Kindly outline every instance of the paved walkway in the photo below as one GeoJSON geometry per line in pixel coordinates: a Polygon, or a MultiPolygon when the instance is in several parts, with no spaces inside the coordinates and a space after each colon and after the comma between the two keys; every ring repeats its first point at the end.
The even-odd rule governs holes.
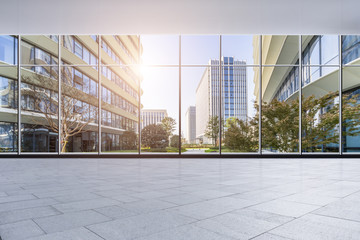
{"type": "Polygon", "coordinates": [[[243,239],[267,240],[304,239],[360,239],[360,159],[181,159],[53,159],[0,159],[0,235],[3,240],[18,240],[23,239],[40,240],[73,240],[77,239],[92,240],[125,240],[129,239],[150,240],[220,240],[243,239]]]}

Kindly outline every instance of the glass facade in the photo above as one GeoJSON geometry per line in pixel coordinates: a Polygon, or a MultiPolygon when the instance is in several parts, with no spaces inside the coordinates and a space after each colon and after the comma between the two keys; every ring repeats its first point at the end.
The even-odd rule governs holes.
{"type": "Polygon", "coordinates": [[[139,36],[131,35],[26,35],[22,36],[0,35],[0,152],[17,154],[36,153],[109,153],[113,154],[130,153],[220,154],[243,153],[267,154],[360,153],[360,36],[354,35],[262,35],[200,35],[139,36]]]}

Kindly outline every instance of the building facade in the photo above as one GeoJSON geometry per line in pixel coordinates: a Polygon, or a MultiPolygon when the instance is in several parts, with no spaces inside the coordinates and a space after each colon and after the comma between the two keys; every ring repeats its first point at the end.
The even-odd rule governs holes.
{"type": "MultiPolygon", "coordinates": [[[[360,151],[360,135],[355,133],[360,126],[349,128],[346,123],[355,120],[350,114],[346,114],[347,103],[351,101],[351,107],[360,104],[360,100],[359,96],[360,90],[360,70],[357,66],[360,62],[360,36],[346,35],[340,37],[336,35],[311,35],[303,36],[299,42],[299,36],[279,36],[271,35],[262,37],[262,62],[265,67],[262,68],[262,93],[261,95],[263,104],[267,104],[273,100],[290,103],[299,99],[300,78],[301,76],[302,104],[304,105],[308,99],[319,100],[333,93],[335,97],[325,105],[318,110],[315,116],[314,126],[319,124],[326,113],[335,113],[338,119],[340,115],[339,106],[339,92],[342,92],[342,135],[342,152],[356,152],[360,151]],[[301,49],[301,66],[299,62],[299,49],[301,49]],[[340,79],[339,68],[342,68],[340,79]],[[269,65],[279,65],[274,67],[269,65]],[[285,67],[280,65],[290,65],[285,67]]],[[[313,145],[309,148],[303,147],[300,151],[305,152],[319,151],[324,152],[339,152],[339,138],[324,144],[313,145]]],[[[255,88],[254,93],[259,100],[259,82],[255,81],[259,76],[259,71],[257,71],[254,78],[255,88]]],[[[334,134],[340,132],[338,123],[325,138],[332,138],[334,134]]],[[[301,140],[305,143],[309,134],[304,128],[301,133],[301,140]]],[[[258,58],[260,53],[259,48],[254,48],[254,58],[258,58]]],[[[302,105],[302,114],[306,115],[309,110],[303,110],[307,107],[302,105]]],[[[254,44],[260,40],[257,35],[253,40],[254,44]]],[[[354,117],[357,118],[357,114],[353,113],[354,117]]]]}
{"type": "Polygon", "coordinates": [[[161,123],[164,118],[167,117],[168,117],[167,110],[165,109],[142,109],[141,112],[141,129],[151,124],[157,124],[161,123]]]}
{"type": "Polygon", "coordinates": [[[132,64],[139,63],[141,49],[137,36],[120,36],[114,35],[104,36],[90,35],[74,36],[70,35],[62,36],[53,35],[21,36],[20,43],[17,36],[4,35],[0,37],[0,135],[0,151],[14,152],[18,151],[18,131],[21,130],[21,152],[57,152],[59,138],[56,130],[57,126],[50,126],[48,118],[52,118],[55,125],[58,121],[58,103],[61,98],[60,112],[64,119],[70,116],[64,115],[64,111],[76,119],[66,123],[76,129],[75,122],[87,123],[82,130],[68,137],[65,147],[66,152],[95,152],[99,150],[99,121],[101,121],[101,151],[109,151],[124,150],[123,139],[124,133],[129,131],[137,134],[139,99],[139,86],[141,79],[132,64]],[[61,78],[61,96],[59,96],[59,78],[61,78]],[[21,102],[18,101],[18,88],[20,88],[21,102]],[[18,127],[18,119],[22,122],[18,127]],[[70,110],[64,108],[72,106],[70,110]],[[18,60],[18,51],[21,52],[18,60]],[[22,115],[18,118],[18,112],[22,115]]]}
{"type": "MultiPolygon", "coordinates": [[[[221,101],[222,107],[222,119],[225,123],[228,118],[233,117],[242,120],[247,120],[247,86],[246,61],[236,60],[232,57],[222,57],[221,61],[222,69],[222,75],[221,79],[222,83],[221,101]]],[[[220,73],[219,60],[209,60],[209,67],[207,67],[200,81],[196,90],[196,137],[198,141],[207,144],[211,143],[211,140],[205,137],[205,133],[209,119],[215,116],[219,116],[220,110],[220,73]]]]}
{"type": "Polygon", "coordinates": [[[194,106],[189,106],[185,114],[185,137],[186,141],[188,144],[192,144],[196,143],[196,107],[194,106]]]}

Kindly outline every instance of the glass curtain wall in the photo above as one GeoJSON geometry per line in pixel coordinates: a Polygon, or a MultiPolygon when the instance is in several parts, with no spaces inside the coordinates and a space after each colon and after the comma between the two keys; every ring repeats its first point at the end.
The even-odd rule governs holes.
{"type": "MultiPolygon", "coordinates": [[[[0,153],[17,153],[18,149],[18,124],[17,126],[18,118],[18,76],[18,70],[17,66],[6,66],[0,65],[0,109],[1,113],[0,128],[0,153]]],[[[1,36],[0,38],[0,45],[1,43],[1,36]]]]}
{"type": "Polygon", "coordinates": [[[151,35],[141,35],[141,43],[143,50],[141,57],[142,61],[142,66],[141,70],[142,78],[141,88],[143,92],[141,96],[141,117],[140,121],[141,137],[141,154],[147,154],[158,153],[179,154],[180,140],[179,131],[180,127],[179,118],[179,35],[165,35],[161,36],[151,35]]]}
{"type": "Polygon", "coordinates": [[[220,117],[220,84],[221,80],[220,65],[220,40],[219,36],[210,35],[208,36],[195,36],[183,35],[181,38],[181,105],[182,131],[182,145],[184,154],[219,154],[220,146],[220,128],[223,121],[220,117]]]}
{"type": "Polygon", "coordinates": [[[302,111],[302,152],[306,153],[321,152],[339,152],[339,136],[340,131],[339,122],[339,104],[340,106],[339,96],[339,36],[333,35],[324,35],[320,36],[302,36],[302,47],[302,111]]]}
{"type": "Polygon", "coordinates": [[[139,105],[141,76],[139,70],[141,45],[140,47],[139,37],[134,35],[125,35],[121,36],[109,35],[105,35],[101,37],[101,90],[101,153],[138,153],[139,147],[139,133],[138,129],[139,115],[139,105]]]}
{"type": "Polygon", "coordinates": [[[98,99],[99,95],[98,54],[98,43],[99,39],[97,36],[85,35],[79,36],[65,35],[60,37],[61,61],[61,119],[60,123],[61,129],[60,134],[61,146],[60,153],[79,153],[98,152],[99,131],[98,126],[99,121],[98,110],[99,103],[98,99]]]}
{"type": "Polygon", "coordinates": [[[21,91],[21,101],[20,105],[21,109],[21,152],[27,152],[54,153],[58,152],[58,98],[59,100],[58,91],[59,66],[58,55],[58,44],[59,38],[45,35],[37,35],[35,36],[27,35],[21,37],[20,48],[20,65],[21,83],[20,87],[21,91]]]}
{"type": "Polygon", "coordinates": [[[261,93],[262,97],[261,122],[262,146],[262,153],[266,154],[277,153],[299,153],[299,95],[297,94],[299,89],[299,53],[299,36],[277,35],[265,35],[262,39],[262,89],[261,93]]]}
{"type": "Polygon", "coordinates": [[[342,99],[342,150],[345,153],[360,153],[360,35],[347,35],[342,37],[342,86],[342,90],[343,94],[342,99]]]}
{"type": "Polygon", "coordinates": [[[0,153],[17,153],[18,151],[18,87],[18,40],[17,36],[3,35],[0,38],[0,117],[0,153]]]}
{"type": "Polygon", "coordinates": [[[221,95],[222,117],[223,121],[222,126],[222,143],[221,150],[222,154],[241,153],[257,153],[259,150],[259,106],[258,102],[259,96],[259,67],[259,63],[260,57],[258,53],[254,54],[254,50],[259,48],[259,36],[227,35],[222,35],[222,42],[221,46],[222,56],[222,88],[221,95]]]}
{"type": "Polygon", "coordinates": [[[360,37],[356,35],[306,35],[302,36],[288,35],[182,35],[144,35],[140,36],[130,35],[35,35],[16,36],[0,35],[0,153],[74,153],[115,154],[130,153],[139,154],[162,153],[185,154],[231,154],[248,153],[263,154],[360,153],[360,37]]]}

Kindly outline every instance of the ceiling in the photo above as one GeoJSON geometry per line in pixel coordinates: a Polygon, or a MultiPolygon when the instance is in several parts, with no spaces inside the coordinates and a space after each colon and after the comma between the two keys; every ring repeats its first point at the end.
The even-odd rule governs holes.
{"type": "Polygon", "coordinates": [[[0,34],[360,34],[360,0],[355,0],[209,0],[30,0],[1,0],[0,7],[0,34]]]}

